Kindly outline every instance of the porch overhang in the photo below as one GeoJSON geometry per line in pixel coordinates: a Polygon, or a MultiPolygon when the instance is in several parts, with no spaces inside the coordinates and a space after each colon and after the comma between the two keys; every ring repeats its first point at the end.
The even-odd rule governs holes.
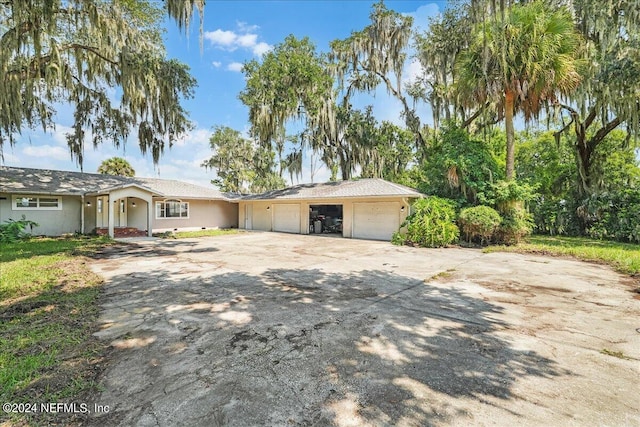
{"type": "Polygon", "coordinates": [[[147,236],[152,237],[153,219],[153,197],[158,197],[163,195],[144,186],[136,184],[127,184],[103,189],[99,191],[86,193],[85,196],[103,197],[107,195],[108,229],[108,233],[111,238],[115,238],[115,217],[114,202],[120,199],[125,199],[130,197],[134,197],[145,201],[147,205],[147,236]]]}

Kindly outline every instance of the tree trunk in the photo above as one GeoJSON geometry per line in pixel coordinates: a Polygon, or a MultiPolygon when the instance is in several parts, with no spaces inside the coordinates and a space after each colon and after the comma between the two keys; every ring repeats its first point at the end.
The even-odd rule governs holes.
{"type": "Polygon", "coordinates": [[[577,157],[577,167],[579,183],[578,191],[581,196],[588,196],[591,192],[591,159],[593,152],[586,140],[586,135],[583,126],[576,125],[576,140],[575,145],[577,157]]]}
{"type": "Polygon", "coordinates": [[[515,161],[515,138],[513,118],[514,114],[514,92],[508,89],[505,93],[505,104],[504,108],[505,112],[506,142],[506,179],[511,181],[514,177],[515,161]]]}

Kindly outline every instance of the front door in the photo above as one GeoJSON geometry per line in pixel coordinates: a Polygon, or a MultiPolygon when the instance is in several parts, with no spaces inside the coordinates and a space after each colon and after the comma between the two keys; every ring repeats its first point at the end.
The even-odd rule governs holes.
{"type": "Polygon", "coordinates": [[[108,227],[108,197],[97,197],[96,202],[96,227],[101,228],[108,227]]]}
{"type": "Polygon", "coordinates": [[[119,222],[118,221],[118,226],[121,227],[126,227],[127,225],[127,200],[128,199],[124,198],[123,199],[119,199],[117,204],[118,208],[118,213],[117,217],[119,222]]]}

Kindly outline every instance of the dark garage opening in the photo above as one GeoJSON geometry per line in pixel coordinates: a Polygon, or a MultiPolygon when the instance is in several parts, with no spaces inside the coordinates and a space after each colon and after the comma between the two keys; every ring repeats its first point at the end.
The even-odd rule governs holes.
{"type": "Polygon", "coordinates": [[[310,225],[309,232],[311,234],[336,235],[342,236],[343,224],[343,205],[310,205],[309,224],[310,225]]]}

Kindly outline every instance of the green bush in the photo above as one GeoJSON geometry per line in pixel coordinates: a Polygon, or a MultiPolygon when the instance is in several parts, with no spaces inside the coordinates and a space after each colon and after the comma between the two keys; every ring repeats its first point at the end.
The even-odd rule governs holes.
{"type": "Polygon", "coordinates": [[[31,230],[34,226],[38,226],[38,224],[30,220],[26,220],[24,214],[20,220],[16,221],[12,219],[7,220],[4,224],[0,224],[0,243],[8,243],[23,239],[30,237],[29,233],[25,232],[26,227],[30,227],[31,230]]]}
{"type": "Polygon", "coordinates": [[[478,206],[464,209],[460,212],[459,220],[460,228],[465,235],[468,242],[475,241],[481,244],[488,244],[496,231],[502,222],[502,218],[498,212],[492,208],[487,206],[478,206]]]}
{"type": "Polygon", "coordinates": [[[433,196],[418,200],[412,206],[412,212],[403,223],[401,227],[405,229],[393,235],[392,242],[395,244],[411,244],[426,247],[442,247],[458,240],[459,236],[459,230],[455,222],[456,214],[453,201],[433,196]]]}
{"type": "Polygon", "coordinates": [[[609,239],[623,242],[640,243],[640,189],[627,189],[615,192],[605,192],[593,195],[584,201],[577,209],[578,215],[583,222],[586,234],[590,237],[600,239],[609,239]]]}
{"type": "Polygon", "coordinates": [[[526,183],[522,183],[515,180],[511,180],[507,181],[500,181],[492,185],[495,199],[494,202],[499,212],[503,214],[515,208],[522,208],[526,202],[528,202],[534,199],[536,195],[534,187],[526,183]]]}
{"type": "Polygon", "coordinates": [[[575,202],[571,200],[562,199],[551,197],[538,196],[530,205],[534,219],[534,228],[536,234],[563,235],[575,236],[580,235],[580,231],[579,220],[577,216],[575,202]]]}
{"type": "Polygon", "coordinates": [[[510,245],[519,243],[524,237],[531,234],[533,227],[533,216],[523,208],[516,207],[510,209],[503,213],[502,221],[495,234],[497,242],[503,244],[510,245]]]}

